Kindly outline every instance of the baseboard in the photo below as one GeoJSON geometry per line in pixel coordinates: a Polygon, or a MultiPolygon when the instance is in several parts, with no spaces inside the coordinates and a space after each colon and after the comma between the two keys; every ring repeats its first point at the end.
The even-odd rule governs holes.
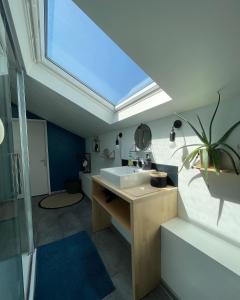
{"type": "Polygon", "coordinates": [[[160,283],[165,292],[169,297],[171,300],[179,300],[179,298],[177,296],[167,284],[163,279],[161,279],[161,283],[160,283]]]}

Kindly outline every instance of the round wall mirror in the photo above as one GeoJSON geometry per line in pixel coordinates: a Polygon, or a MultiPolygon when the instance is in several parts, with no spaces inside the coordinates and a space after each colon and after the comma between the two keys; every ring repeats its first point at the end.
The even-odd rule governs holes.
{"type": "Polygon", "coordinates": [[[151,143],[152,137],[151,129],[146,124],[142,124],[140,125],[139,125],[135,132],[134,137],[135,142],[136,146],[138,149],[143,151],[148,149],[151,143]]]}

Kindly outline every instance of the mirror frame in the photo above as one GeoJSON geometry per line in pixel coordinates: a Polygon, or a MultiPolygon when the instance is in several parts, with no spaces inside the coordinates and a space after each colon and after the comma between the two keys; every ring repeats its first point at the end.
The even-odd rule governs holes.
{"type": "Polygon", "coordinates": [[[151,144],[152,140],[152,133],[150,127],[147,125],[142,123],[142,124],[139,125],[135,131],[134,135],[134,139],[136,147],[137,148],[141,151],[144,151],[148,149],[151,144]],[[144,141],[144,133],[145,131],[145,137],[147,132],[148,135],[148,140],[144,141]],[[142,141],[141,145],[140,143],[140,138],[142,141]]]}

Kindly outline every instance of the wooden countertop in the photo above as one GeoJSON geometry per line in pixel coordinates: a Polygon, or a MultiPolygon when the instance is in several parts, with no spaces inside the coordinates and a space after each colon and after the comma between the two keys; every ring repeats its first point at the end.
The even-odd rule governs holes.
{"type": "Polygon", "coordinates": [[[152,196],[155,196],[164,192],[173,190],[177,190],[177,187],[172,186],[168,186],[164,188],[160,188],[152,187],[149,182],[149,184],[144,184],[142,185],[129,188],[123,189],[118,188],[114,185],[107,181],[103,179],[102,179],[100,175],[94,175],[96,176],[92,176],[92,179],[104,187],[117,195],[128,202],[134,202],[136,201],[145,199],[152,196]]]}

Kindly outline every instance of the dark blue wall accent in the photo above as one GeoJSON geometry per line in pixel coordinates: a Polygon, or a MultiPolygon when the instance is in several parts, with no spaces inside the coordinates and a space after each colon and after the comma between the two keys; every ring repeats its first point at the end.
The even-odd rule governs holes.
{"type": "MultiPolygon", "coordinates": [[[[65,180],[77,180],[79,176],[78,172],[81,170],[81,162],[80,158],[85,152],[85,139],[47,121],[48,145],[49,163],[50,175],[51,191],[59,191],[65,189],[64,184],[65,180]]],[[[12,107],[12,115],[14,118],[18,118],[18,113],[17,106],[13,104],[12,107]]],[[[36,115],[29,112],[27,112],[27,119],[43,119],[36,115]]]]}
{"type": "MultiPolygon", "coordinates": [[[[12,102],[12,117],[14,118],[18,118],[18,107],[14,104],[12,102]]],[[[27,111],[26,113],[27,119],[36,119],[43,120],[43,119],[36,115],[32,113],[27,111]]]]}
{"type": "Polygon", "coordinates": [[[78,175],[80,168],[80,157],[85,151],[85,141],[84,139],[61,128],[49,122],[48,122],[47,126],[48,134],[48,147],[49,155],[50,177],[51,187],[52,191],[56,191],[64,189],[64,182],[67,180],[74,180],[78,179],[78,175]]]}

